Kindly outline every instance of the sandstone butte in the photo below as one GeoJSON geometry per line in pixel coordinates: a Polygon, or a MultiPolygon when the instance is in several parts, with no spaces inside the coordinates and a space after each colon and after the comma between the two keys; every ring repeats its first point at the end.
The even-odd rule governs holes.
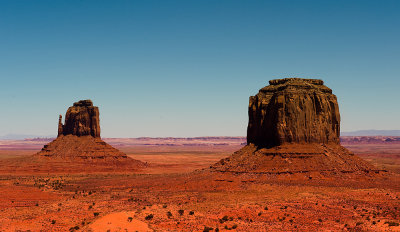
{"type": "Polygon", "coordinates": [[[241,172],[281,174],[287,173],[328,172],[349,173],[358,172],[378,172],[375,167],[358,157],[348,150],[340,145],[340,116],[337,98],[322,80],[314,79],[287,78],[268,81],[269,85],[259,90],[258,94],[250,97],[248,110],[249,118],[247,133],[247,145],[229,157],[211,166],[211,170],[225,172],[241,172]]]}
{"type": "Polygon", "coordinates": [[[91,100],[83,100],[76,102],[70,107],[68,109],[65,116],[65,125],[62,124],[62,116],[59,117],[58,134],[57,138],[43,147],[41,151],[33,156],[43,160],[52,161],[75,162],[81,162],[91,164],[95,163],[116,164],[135,164],[138,166],[142,166],[145,164],[140,161],[132,159],[122,152],[103,141],[100,136],[99,110],[98,107],[94,106],[91,100]]]}

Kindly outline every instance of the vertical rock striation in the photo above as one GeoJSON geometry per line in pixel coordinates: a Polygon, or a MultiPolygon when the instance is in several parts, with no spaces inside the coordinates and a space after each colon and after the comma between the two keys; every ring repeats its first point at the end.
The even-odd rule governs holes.
{"type": "Polygon", "coordinates": [[[82,101],[75,102],[72,106],[68,108],[65,118],[65,125],[61,125],[61,115],[59,122],[59,128],[58,135],[70,135],[68,134],[79,136],[83,136],[90,135],[93,137],[100,137],[99,111],[98,107],[94,106],[91,100],[80,100],[82,101]]]}
{"type": "Polygon", "coordinates": [[[249,104],[249,122],[247,132],[247,140],[248,144],[253,144],[260,147],[269,147],[281,145],[285,143],[339,143],[340,129],[340,118],[339,109],[336,96],[332,94],[332,90],[324,85],[322,80],[312,79],[287,78],[268,81],[270,85],[261,89],[257,95],[250,97],[249,104]]]}
{"type": "Polygon", "coordinates": [[[73,104],[73,106],[69,107],[66,113],[64,126],[62,123],[62,115],[59,116],[58,129],[58,134],[57,138],[42,148],[43,149],[34,156],[47,161],[53,161],[71,163],[78,163],[105,164],[106,166],[121,165],[127,165],[133,168],[144,167],[145,163],[131,158],[122,152],[103,141],[100,137],[99,110],[98,107],[94,106],[91,100],[81,100],[73,104]]]}
{"type": "Polygon", "coordinates": [[[223,172],[277,174],[285,174],[319,172],[341,173],[366,172],[377,170],[372,165],[358,157],[340,145],[340,117],[337,99],[330,89],[324,85],[322,80],[293,78],[271,80],[268,86],[261,89],[257,95],[250,97],[249,106],[249,122],[247,132],[247,145],[232,155],[211,166],[211,170],[223,172]]]}

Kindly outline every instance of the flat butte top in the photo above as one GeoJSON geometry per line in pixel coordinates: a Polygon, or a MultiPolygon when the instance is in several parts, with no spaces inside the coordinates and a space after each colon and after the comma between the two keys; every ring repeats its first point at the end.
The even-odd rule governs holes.
{"type": "Polygon", "coordinates": [[[270,85],[260,89],[260,92],[267,93],[283,91],[297,91],[302,90],[313,91],[317,91],[325,93],[332,93],[332,90],[326,86],[324,84],[323,80],[317,79],[312,79],[292,78],[286,78],[282,79],[278,79],[270,80],[269,83],[270,85]]]}

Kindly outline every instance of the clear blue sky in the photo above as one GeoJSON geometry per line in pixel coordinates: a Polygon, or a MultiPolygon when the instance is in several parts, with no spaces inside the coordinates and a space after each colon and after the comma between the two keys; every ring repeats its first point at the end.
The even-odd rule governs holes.
{"type": "Polygon", "coordinates": [[[342,119],[342,131],[365,129],[400,129],[400,1],[343,1],[339,0],[325,1],[237,1],[233,0],[165,1],[83,1],[7,1],[0,1],[0,135],[11,133],[43,135],[56,135],[58,115],[64,114],[69,106],[77,100],[91,98],[100,108],[102,137],[246,135],[248,97],[255,94],[272,79],[288,77],[322,78],[338,97],[342,119]]]}

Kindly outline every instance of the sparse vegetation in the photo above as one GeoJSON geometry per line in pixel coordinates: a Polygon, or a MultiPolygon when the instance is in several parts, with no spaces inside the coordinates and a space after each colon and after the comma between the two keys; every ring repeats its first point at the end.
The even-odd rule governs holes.
{"type": "Polygon", "coordinates": [[[145,219],[145,220],[149,220],[153,219],[154,215],[152,214],[150,214],[146,216],[145,219]]]}
{"type": "Polygon", "coordinates": [[[179,209],[181,210],[178,210],[178,213],[181,217],[184,213],[184,210],[183,209],[179,209]]]}
{"type": "Polygon", "coordinates": [[[389,224],[387,225],[391,227],[394,226],[399,226],[399,224],[400,223],[391,221],[387,221],[383,224],[389,224]]]}

